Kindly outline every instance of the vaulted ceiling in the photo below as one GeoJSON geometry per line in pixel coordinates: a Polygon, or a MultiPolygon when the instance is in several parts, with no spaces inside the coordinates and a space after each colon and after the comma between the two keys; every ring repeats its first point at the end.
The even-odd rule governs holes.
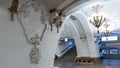
{"type": "Polygon", "coordinates": [[[61,4],[61,3],[65,1],[66,0],[42,0],[45,4],[48,9],[50,10],[55,8],[61,4]]]}
{"type": "MultiPolygon", "coordinates": [[[[60,6],[60,5],[66,5],[71,4],[69,6],[79,1],[89,1],[87,0],[42,0],[45,5],[48,9],[49,10],[55,9],[56,8],[60,6]],[[64,3],[65,4],[63,4],[63,3],[64,3]]],[[[63,6],[63,8],[64,8],[64,7],[63,6]]]]}
{"type": "MultiPolygon", "coordinates": [[[[102,5],[103,7],[104,8],[100,10],[100,15],[101,13],[104,14],[110,21],[109,22],[113,23],[114,26],[111,27],[113,31],[113,32],[118,33],[120,33],[119,26],[120,28],[120,23],[119,25],[120,19],[119,21],[120,17],[120,9],[119,11],[120,5],[119,6],[120,0],[42,0],[45,4],[45,5],[48,9],[49,10],[59,7],[61,5],[66,1],[68,2],[72,1],[72,2],[68,4],[72,4],[67,7],[69,7],[72,5],[74,5],[75,8],[72,7],[73,8],[70,8],[71,13],[72,12],[76,12],[79,11],[83,13],[86,17],[86,20],[89,20],[89,16],[90,18],[94,13],[91,9],[92,6],[96,4],[102,5]],[[80,2],[82,3],[77,3],[80,2]],[[88,3],[83,3],[86,2],[88,3]],[[76,2],[76,7],[75,5],[76,2]],[[74,11],[71,11],[72,10],[74,11]]],[[[94,26],[90,24],[92,28],[92,31],[95,31],[96,30],[94,26]]],[[[82,30],[77,30],[80,31],[82,30]]],[[[62,8],[64,8],[63,6],[62,8]]],[[[79,27],[81,27],[80,25],[79,27]]],[[[101,29],[103,29],[102,27],[101,29]]],[[[84,30],[86,30],[85,28],[84,30]]],[[[65,31],[67,31],[66,29],[65,31]]]]}

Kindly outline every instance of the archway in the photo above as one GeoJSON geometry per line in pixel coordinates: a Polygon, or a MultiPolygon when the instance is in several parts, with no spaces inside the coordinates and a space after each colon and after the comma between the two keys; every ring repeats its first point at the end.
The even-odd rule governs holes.
{"type": "Polygon", "coordinates": [[[96,64],[96,59],[98,59],[98,55],[97,46],[95,44],[94,35],[91,29],[93,27],[90,26],[86,16],[81,12],[79,11],[80,12],[76,12],[69,15],[69,18],[67,18],[67,19],[64,23],[68,22],[68,20],[70,25],[71,23],[72,27],[70,29],[72,30],[72,34],[75,36],[73,36],[75,40],[77,51],[76,61],[77,63],[82,62],[82,63],[86,62],[84,63],[91,62],[95,62],[96,64]],[[93,61],[89,61],[87,60],[83,61],[81,58],[88,58],[92,60],[93,61]],[[76,20],[71,20],[70,18],[72,18],[76,20]]]}
{"type": "MultiPolygon", "coordinates": [[[[72,46],[71,45],[63,45],[61,46],[61,45],[58,45],[57,50],[60,50],[60,49],[58,49],[60,47],[61,48],[62,47],[61,52],[65,52],[61,55],[60,53],[56,55],[58,55],[58,58],[60,56],[60,57],[69,50],[72,49],[72,48],[75,49],[74,53],[76,52],[76,54],[72,55],[73,57],[71,59],[65,59],[65,61],[69,62],[70,61],[76,62],[74,61],[77,55],[77,54],[80,54],[78,52],[80,52],[80,51],[77,51],[77,50],[80,50],[78,48],[80,44],[80,43],[77,42],[81,39],[79,39],[79,35],[77,30],[74,24],[69,20],[71,18],[68,17],[65,21],[62,27],[61,33],[59,37],[61,39],[61,43],[63,41],[64,44],[67,43],[67,42],[64,41],[65,38],[68,38],[68,40],[72,41],[72,46]],[[62,50],[62,49],[64,49],[62,50]],[[66,46],[67,46],[67,47],[66,46]],[[76,51],[77,51],[77,52],[76,51]]],[[[64,59],[62,61],[64,61],[64,59]]],[[[68,42],[69,43],[69,41],[68,42]]],[[[71,42],[70,43],[71,44],[71,42]]],[[[58,51],[57,52],[58,53],[58,51]]],[[[71,51],[70,51],[71,52],[71,51]]],[[[72,52],[73,52],[73,51],[72,52]]],[[[69,58],[69,57],[68,57],[69,58]]]]}
{"type": "MultiPolygon", "coordinates": [[[[74,38],[76,46],[77,51],[77,55],[75,59],[76,59],[77,63],[79,63],[79,60],[81,62],[81,58],[88,58],[89,56],[89,58],[94,60],[94,59],[98,58],[98,54],[96,50],[97,50],[95,44],[94,39],[92,35],[92,30],[91,32],[90,27],[85,17],[82,13],[73,13],[75,14],[71,14],[64,23],[63,28],[66,28],[64,26],[66,23],[67,26],[70,25],[69,31],[70,29],[69,35],[74,38]],[[79,14],[81,17],[78,16],[78,17],[75,16],[79,14]],[[89,27],[87,30],[84,28],[89,27]],[[89,36],[91,35],[91,37],[90,38],[86,38],[89,37],[89,36]],[[74,20],[71,19],[75,18],[74,19],[74,20]],[[87,36],[86,34],[87,32],[87,36]]],[[[87,60],[83,62],[82,63],[84,63],[88,62],[87,60]]],[[[90,62],[92,61],[88,61],[90,62]]]]}

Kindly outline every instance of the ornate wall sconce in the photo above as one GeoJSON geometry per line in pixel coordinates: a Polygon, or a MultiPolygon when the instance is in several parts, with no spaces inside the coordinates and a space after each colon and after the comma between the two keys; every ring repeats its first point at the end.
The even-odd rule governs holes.
{"type": "Polygon", "coordinates": [[[62,25],[63,22],[62,21],[58,21],[60,22],[56,24],[57,32],[58,34],[59,32],[59,30],[62,25]]]}
{"type": "Polygon", "coordinates": [[[19,2],[18,0],[13,0],[12,3],[11,8],[10,6],[9,11],[11,14],[11,21],[14,21],[14,14],[17,13],[18,6],[19,2]]]}
{"type": "Polygon", "coordinates": [[[53,26],[55,25],[56,19],[55,17],[53,20],[53,21],[50,22],[51,30],[52,32],[53,30],[53,26]]]}
{"type": "Polygon", "coordinates": [[[55,9],[54,9],[49,12],[54,15],[52,15],[53,17],[50,22],[51,30],[52,31],[53,30],[53,26],[54,26],[57,20],[57,18],[59,15],[60,11],[59,11],[55,9]]]}
{"type": "Polygon", "coordinates": [[[51,32],[53,30],[53,26],[56,25],[57,31],[57,33],[59,33],[59,29],[62,25],[63,21],[65,17],[65,16],[62,12],[62,11],[55,9],[54,9],[49,12],[52,14],[53,14],[53,18],[50,23],[51,28],[51,32]]]}

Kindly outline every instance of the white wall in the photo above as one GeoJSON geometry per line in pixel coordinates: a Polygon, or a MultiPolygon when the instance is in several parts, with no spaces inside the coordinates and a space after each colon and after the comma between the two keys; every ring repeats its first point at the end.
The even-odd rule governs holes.
{"type": "MultiPolygon", "coordinates": [[[[17,17],[15,16],[14,22],[11,22],[10,19],[10,15],[7,8],[3,7],[4,8],[0,8],[0,15],[1,13],[0,18],[0,68],[52,68],[54,63],[54,58],[56,50],[57,43],[59,34],[57,34],[56,29],[57,28],[52,29],[55,30],[51,32],[50,30],[50,26],[47,24],[48,25],[47,29],[45,33],[45,37],[44,35],[43,40],[39,46],[38,46],[40,50],[41,54],[41,56],[39,64],[34,64],[30,63],[29,54],[32,47],[33,47],[32,44],[28,43],[28,40],[27,42],[25,35],[24,37],[24,33],[23,29],[17,19],[16,19],[17,17]]],[[[30,15],[27,16],[29,17],[23,18],[23,21],[22,21],[28,33],[27,33],[30,37],[34,36],[35,33],[41,34],[44,25],[42,24],[41,23],[40,16],[39,18],[40,14],[41,13],[37,13],[33,11],[33,9],[28,10],[30,11],[30,15]]],[[[46,12],[45,9],[44,12],[46,12]]],[[[48,22],[49,24],[49,21],[48,22]]]]}

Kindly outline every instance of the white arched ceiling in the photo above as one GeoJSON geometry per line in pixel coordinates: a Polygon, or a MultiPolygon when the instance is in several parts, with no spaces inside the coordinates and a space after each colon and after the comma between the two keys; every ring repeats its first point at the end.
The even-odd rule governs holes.
{"type": "Polygon", "coordinates": [[[78,12],[80,13],[76,13],[72,15],[77,18],[74,20],[70,18],[72,17],[70,17],[64,22],[65,24],[63,26],[64,29],[62,31],[60,36],[63,37],[68,35],[69,36],[73,37],[75,41],[77,50],[77,57],[82,57],[80,56],[87,57],[85,56],[94,57],[98,57],[98,55],[96,47],[94,40],[94,37],[89,25],[87,20],[86,19],[85,15],[81,12],[82,13],[78,12]],[[86,37],[86,39],[80,39],[80,37],[86,37]]]}
{"type": "MultiPolygon", "coordinates": [[[[104,8],[100,9],[99,14],[101,14],[107,18],[108,19],[110,20],[108,22],[113,25],[109,28],[113,31],[112,32],[116,33],[120,33],[120,29],[119,31],[120,27],[120,23],[119,25],[120,19],[120,8],[119,10],[120,6],[119,3],[120,5],[120,0],[90,0],[85,2],[84,3],[82,2],[81,1],[76,3],[68,8],[64,11],[66,14],[67,15],[74,13],[78,11],[80,11],[84,13],[88,18],[87,19],[92,16],[95,12],[92,11],[92,6],[96,4],[102,5],[103,7],[104,8]]],[[[93,30],[92,28],[94,34],[96,30],[93,26],[93,30]]],[[[103,29],[102,27],[101,29],[103,29]]]]}
{"type": "MultiPolygon", "coordinates": [[[[91,17],[95,12],[94,13],[91,9],[93,5],[98,4],[103,6],[103,8],[98,12],[103,15],[109,20],[111,21],[107,21],[112,25],[115,25],[111,27],[113,31],[112,32],[116,33],[120,33],[120,23],[119,25],[120,19],[120,7],[119,3],[120,5],[120,0],[91,0],[89,1],[88,1],[84,3],[82,2],[81,4],[81,1],[76,3],[68,8],[69,9],[67,9],[63,12],[67,14],[65,15],[70,15],[70,14],[74,15],[78,20],[79,18],[79,20],[83,27],[85,31],[85,35],[87,36],[87,42],[89,43],[88,46],[89,44],[90,56],[92,57],[96,57],[98,56],[97,52],[98,54],[97,48],[94,41],[95,41],[94,38],[94,33],[96,33],[96,29],[93,25],[89,23],[89,17],[91,17]],[[111,24],[112,23],[114,24],[111,24]]],[[[78,29],[79,34],[81,34],[79,30],[78,29]]],[[[78,28],[78,26],[75,27],[78,28]]],[[[80,25],[79,27],[81,27],[80,25]]]]}
{"type": "Polygon", "coordinates": [[[72,15],[71,14],[70,19],[77,29],[79,33],[80,37],[86,37],[85,31],[84,31],[83,27],[78,19],[72,15]]]}
{"type": "Polygon", "coordinates": [[[81,53],[81,55],[76,56],[79,57],[83,56],[82,57],[90,56],[89,50],[88,46],[89,48],[87,41],[85,37],[86,37],[86,35],[83,27],[78,19],[73,16],[75,19],[73,19],[69,18],[71,19],[71,23],[75,26],[79,34],[79,41],[75,43],[80,43],[80,45],[76,45],[78,48],[79,46],[78,51],[82,52],[81,53]]]}
{"type": "MultiPolygon", "coordinates": [[[[95,14],[94,10],[93,12],[92,10],[92,6],[96,4],[103,6],[104,7],[99,10],[99,14],[104,16],[109,20],[107,21],[110,25],[110,28],[109,28],[112,32],[116,33],[120,33],[119,29],[120,29],[119,25],[120,26],[119,22],[120,20],[119,21],[120,17],[120,9],[119,11],[120,5],[119,6],[120,1],[118,0],[113,1],[115,0],[110,0],[106,1],[96,1],[95,4],[91,4],[80,10],[81,11],[89,18],[90,16],[91,18],[93,14],[95,14]],[[117,6],[114,6],[115,5],[117,6]]],[[[103,31],[103,29],[106,27],[101,26],[100,31],[104,32],[103,31]]]]}
{"type": "MultiPolygon", "coordinates": [[[[63,26],[63,28],[68,28],[66,29],[65,30],[69,31],[70,34],[67,35],[72,35],[72,36],[75,41],[77,52],[77,55],[81,55],[81,51],[77,51],[80,50],[79,48],[79,44],[80,45],[82,44],[78,41],[80,41],[79,36],[79,34],[75,26],[74,27],[74,23],[73,25],[72,22],[68,19],[70,18],[66,19],[64,23],[65,23],[63,26]],[[77,42],[78,42],[78,43],[77,44],[77,42]]],[[[63,32],[60,33],[62,34],[64,33],[61,33],[66,31],[63,30],[65,29],[61,30],[63,32]]],[[[61,35],[61,36],[62,36],[63,35],[61,35]]]]}
{"type": "Polygon", "coordinates": [[[60,35],[60,38],[69,37],[69,38],[73,38],[72,32],[70,26],[71,24],[66,25],[68,24],[65,22],[64,26],[60,35]]]}
{"type": "Polygon", "coordinates": [[[79,55],[80,56],[82,51],[78,51],[82,49],[79,49],[80,48],[79,45],[81,45],[81,43],[80,43],[79,34],[74,24],[71,22],[71,20],[69,20],[69,17],[64,21],[64,23],[62,27],[64,28],[61,30],[61,35],[59,35],[63,37],[64,35],[63,34],[66,32],[66,37],[67,35],[71,37],[74,39],[76,46],[76,49],[77,49],[77,57],[79,55]],[[69,32],[69,34],[67,34],[69,32]],[[62,32],[64,32],[62,33],[62,32]],[[67,32],[66,31],[67,31],[67,32]],[[63,35],[63,36],[62,35],[63,35]]]}
{"type": "Polygon", "coordinates": [[[79,13],[75,13],[74,16],[79,20],[82,25],[84,29],[86,34],[86,40],[87,38],[86,42],[87,41],[90,54],[90,57],[98,57],[97,48],[96,50],[97,46],[95,45],[94,36],[91,29],[90,30],[90,25],[87,23],[89,23],[87,19],[86,20],[86,16],[81,12],[77,12],[79,13]]]}
{"type": "MultiPolygon", "coordinates": [[[[76,17],[79,21],[79,23],[75,23],[78,21],[75,21],[69,20],[69,23],[68,22],[67,26],[68,28],[65,30],[66,32],[62,33],[65,34],[71,33],[69,34],[70,35],[73,37],[74,37],[73,35],[76,33],[77,37],[78,37],[76,41],[81,42],[76,44],[80,46],[78,47],[77,51],[83,51],[85,50],[79,50],[81,46],[82,44],[83,46],[83,44],[80,39],[81,34],[82,35],[87,37],[86,39],[87,43],[86,41],[87,44],[85,44],[89,47],[86,47],[88,51],[86,51],[90,54],[85,53],[88,54],[85,56],[89,55],[91,57],[98,57],[98,53],[97,46],[95,44],[94,33],[96,33],[96,29],[93,25],[89,23],[89,17],[91,17],[93,13],[95,12],[91,11],[91,7],[97,3],[101,5],[103,5],[102,11],[101,9],[99,12],[100,13],[101,13],[105,15],[107,17],[109,18],[107,19],[113,20],[113,22],[115,21],[116,22],[116,26],[113,28],[116,29],[112,31],[118,33],[119,33],[120,25],[118,22],[120,21],[119,18],[120,20],[120,4],[119,6],[120,1],[118,0],[89,0],[91,1],[84,0],[86,1],[82,1],[78,2],[75,4],[71,6],[63,12],[67,14],[65,15],[71,15],[71,14],[76,17]],[[72,22],[71,25],[70,24],[70,22],[72,22]],[[68,27],[68,25],[69,24],[70,26],[68,27]],[[70,28],[73,27],[75,28],[70,28]],[[74,33],[71,32],[76,32],[74,33]],[[84,2],[86,3],[83,3],[84,2]],[[115,5],[117,6],[114,6],[115,5]]],[[[85,54],[82,54],[82,52],[79,53],[80,57],[81,56],[85,54]]]]}
{"type": "MultiPolygon", "coordinates": [[[[67,9],[64,10],[64,13],[66,13],[66,15],[70,15],[71,14],[84,8],[87,6],[88,6],[101,2],[107,2],[112,0],[81,0],[79,1],[76,3],[75,3],[67,8],[67,9]]],[[[113,0],[113,1],[114,1],[115,0],[113,0]]]]}
{"type": "Polygon", "coordinates": [[[62,31],[60,37],[66,37],[64,36],[71,37],[75,40],[75,41],[77,52],[77,57],[81,57],[82,56],[87,57],[85,56],[90,56],[89,50],[88,46],[89,47],[87,43],[86,39],[80,39],[81,35],[83,38],[85,35],[86,37],[85,32],[83,28],[77,19],[75,20],[77,21],[71,20],[70,16],[64,23],[65,23],[62,27],[64,28],[60,31],[62,31]],[[79,24],[79,25],[78,26],[78,24],[79,24]],[[82,27],[79,27],[80,26],[82,27]]]}
{"type": "Polygon", "coordinates": [[[89,0],[82,0],[78,1],[77,3],[75,3],[67,8],[67,10],[66,8],[63,12],[67,14],[65,15],[69,15],[77,11],[81,8],[83,8],[83,6],[84,6],[90,2],[89,0]],[[71,9],[72,9],[72,10],[71,11],[71,9]]]}

